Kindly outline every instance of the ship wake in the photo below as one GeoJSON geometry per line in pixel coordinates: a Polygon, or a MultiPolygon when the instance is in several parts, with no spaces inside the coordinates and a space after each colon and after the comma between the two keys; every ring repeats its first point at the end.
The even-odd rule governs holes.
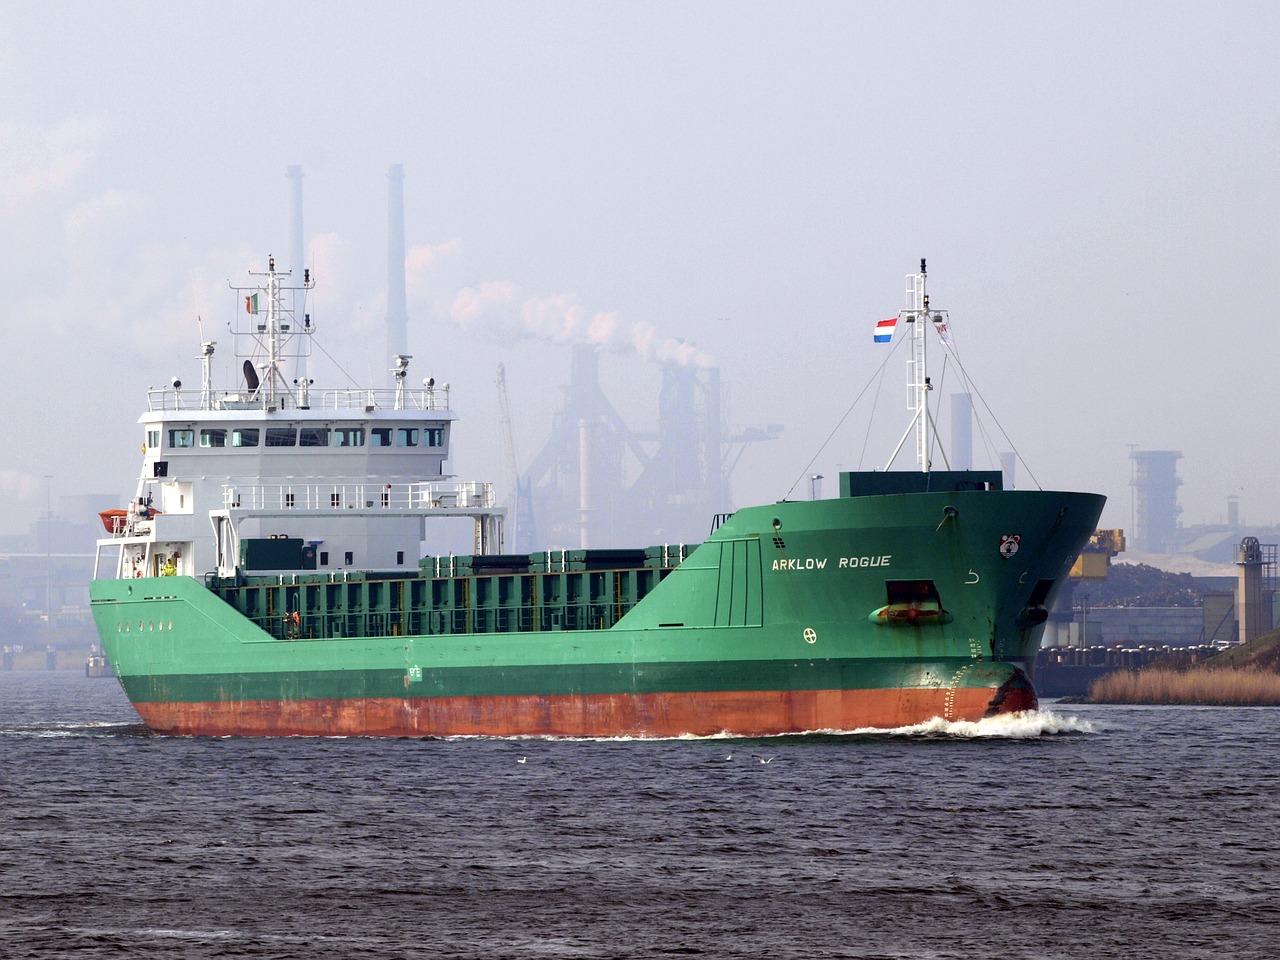
{"type": "Polygon", "coordinates": [[[1090,735],[1101,732],[1095,724],[1078,716],[1055,713],[1049,709],[1001,714],[975,721],[950,721],[938,716],[916,724],[893,728],[871,727],[851,729],[823,729],[767,735],[746,735],[726,731],[713,734],[684,734],[674,737],[631,735],[592,737],[553,735],[522,735],[506,737],[449,736],[444,740],[496,739],[542,741],[615,742],[647,742],[667,740],[698,741],[767,741],[815,739],[878,739],[882,738],[967,740],[974,739],[1032,739],[1055,736],[1090,735]]]}
{"type": "Polygon", "coordinates": [[[78,738],[149,737],[154,735],[142,724],[99,721],[48,721],[36,723],[20,723],[0,724],[0,739],[9,737],[41,739],[58,738],[78,738]]]}
{"type": "Polygon", "coordinates": [[[836,736],[848,735],[934,739],[1027,739],[1063,735],[1085,735],[1097,733],[1098,729],[1088,720],[1072,715],[1059,714],[1048,709],[1001,714],[975,721],[950,721],[938,717],[916,724],[891,729],[869,728],[846,731],[815,731],[819,733],[836,736]]]}

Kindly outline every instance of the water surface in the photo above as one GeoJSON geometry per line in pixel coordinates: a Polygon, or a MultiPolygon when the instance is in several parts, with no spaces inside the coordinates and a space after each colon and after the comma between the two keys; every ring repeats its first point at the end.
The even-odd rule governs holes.
{"type": "Polygon", "coordinates": [[[1277,956],[1280,709],[1052,706],[1046,717],[995,724],[932,724],[904,731],[753,740],[602,741],[159,738],[145,732],[114,681],[59,673],[0,673],[0,812],[0,954],[7,957],[520,958],[579,957],[1156,958],[1277,956]]]}

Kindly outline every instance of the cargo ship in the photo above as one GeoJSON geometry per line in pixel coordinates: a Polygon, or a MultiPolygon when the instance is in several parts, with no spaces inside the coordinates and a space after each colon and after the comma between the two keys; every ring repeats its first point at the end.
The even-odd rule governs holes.
{"type": "Polygon", "coordinates": [[[910,424],[886,470],[841,473],[838,497],[763,504],[708,518],[709,536],[697,546],[671,544],[622,549],[550,549],[528,554],[504,553],[504,512],[490,484],[446,475],[455,422],[448,384],[409,385],[409,356],[394,357],[392,387],[316,389],[309,375],[289,376],[309,354],[316,329],[305,307],[311,272],[296,280],[272,261],[236,293],[237,384],[223,391],[212,385],[214,341],[200,344],[201,386],[150,388],[142,415],[143,465],[133,497],[105,519],[91,586],[91,607],[109,663],[142,720],[154,732],[173,735],[514,736],[589,737],[761,736],[901,727],[938,717],[960,721],[1037,708],[1031,671],[1047,612],[1105,503],[1097,494],[1004,489],[1000,471],[931,469],[934,436],[926,362],[929,337],[947,344],[946,314],[929,306],[924,265],[908,278],[907,307],[888,326],[909,340],[910,424]],[[438,548],[433,526],[441,517],[472,525],[475,552],[461,557],[438,548]],[[892,470],[894,459],[914,436],[917,468],[892,470]]]}

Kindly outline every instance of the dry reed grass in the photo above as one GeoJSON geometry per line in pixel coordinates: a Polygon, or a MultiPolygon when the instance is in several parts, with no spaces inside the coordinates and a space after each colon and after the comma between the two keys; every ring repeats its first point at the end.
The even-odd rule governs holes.
{"type": "Polygon", "coordinates": [[[1244,668],[1219,668],[1182,671],[1155,669],[1136,671],[1117,671],[1106,674],[1089,684],[1089,701],[1096,703],[1170,704],[1226,705],[1235,706],[1280,706],[1280,674],[1268,671],[1244,668]]]}

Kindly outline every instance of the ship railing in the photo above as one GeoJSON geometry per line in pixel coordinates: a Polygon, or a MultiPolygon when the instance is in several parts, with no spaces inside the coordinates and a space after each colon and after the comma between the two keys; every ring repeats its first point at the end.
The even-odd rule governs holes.
{"type": "MultiPolygon", "coordinates": [[[[267,403],[261,393],[255,395],[246,391],[219,391],[211,390],[206,394],[202,389],[177,389],[169,387],[150,387],[147,393],[148,412],[222,410],[243,410],[262,409],[267,403]]],[[[277,394],[274,400],[275,405],[281,409],[298,406],[291,394],[277,394]]]]}
{"type": "Polygon", "coordinates": [[[321,401],[322,408],[336,410],[359,409],[370,412],[376,409],[407,409],[423,411],[449,410],[449,391],[443,388],[408,390],[403,391],[403,405],[399,406],[398,391],[391,389],[353,389],[323,391],[321,401]]]}
{"type": "MultiPolygon", "coordinates": [[[[333,410],[360,410],[371,412],[376,409],[405,409],[421,411],[449,410],[449,391],[441,388],[402,391],[403,401],[398,400],[398,391],[391,389],[352,389],[323,391],[319,408],[333,410]]],[[[260,409],[267,403],[260,393],[256,395],[246,391],[209,391],[152,386],[147,392],[148,412],[178,411],[260,409]]],[[[274,403],[282,409],[297,406],[296,398],[285,392],[275,396],[274,403]]]]}
{"type": "MultiPolygon", "coordinates": [[[[187,410],[196,411],[203,408],[206,401],[204,393],[201,389],[177,389],[170,387],[149,387],[147,393],[148,412],[187,410]]],[[[224,399],[244,399],[239,395],[228,392],[219,391],[212,394],[211,401],[219,407],[224,399]]]]}
{"type": "Polygon", "coordinates": [[[723,524],[733,517],[734,512],[722,512],[713,515],[711,527],[711,533],[715,533],[723,524]]]}
{"type": "Polygon", "coordinates": [[[493,484],[479,481],[433,481],[392,484],[290,483],[251,485],[231,484],[223,486],[223,508],[255,511],[282,510],[347,510],[411,512],[441,510],[495,509],[498,503],[493,484]]]}

